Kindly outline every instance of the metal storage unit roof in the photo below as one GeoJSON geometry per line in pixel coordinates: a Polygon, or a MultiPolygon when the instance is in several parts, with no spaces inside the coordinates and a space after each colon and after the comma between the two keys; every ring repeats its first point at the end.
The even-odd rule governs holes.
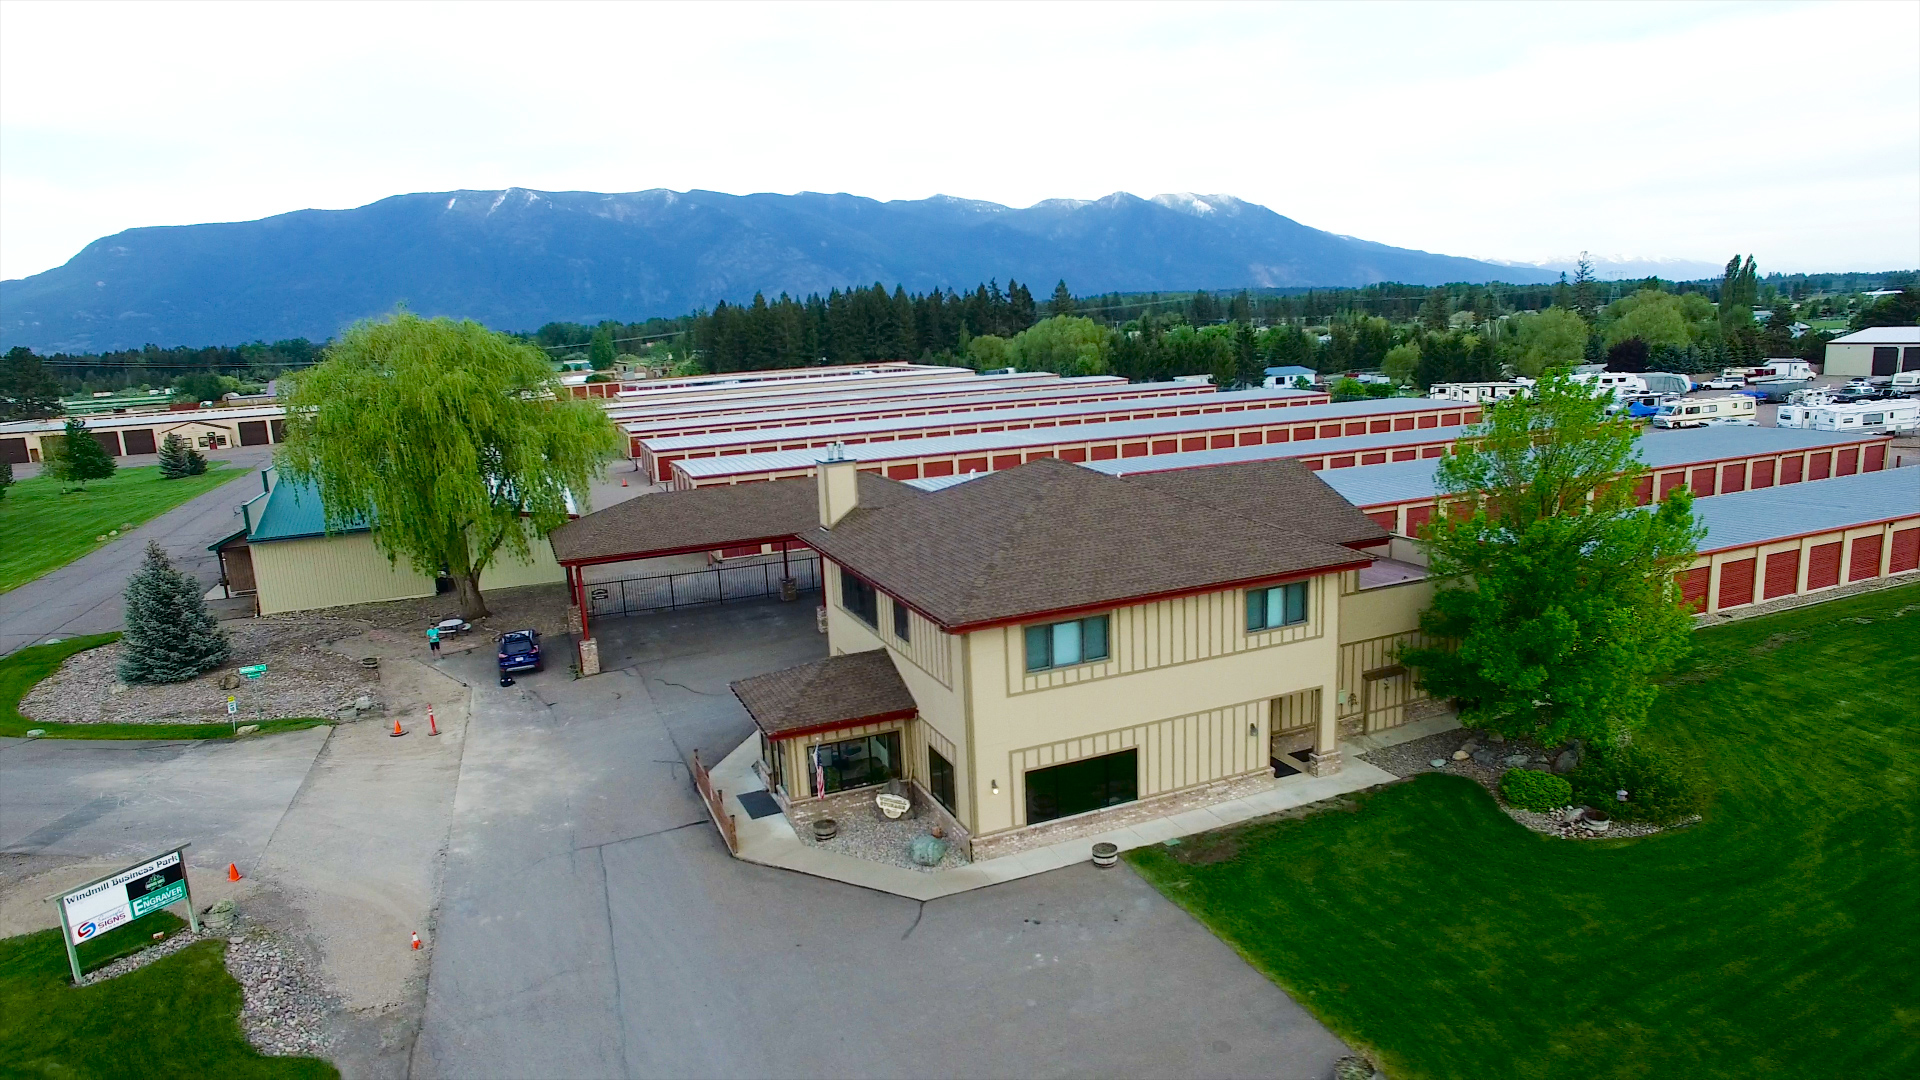
{"type": "Polygon", "coordinates": [[[902,386],[876,387],[861,389],[842,386],[812,387],[788,384],[791,392],[737,399],[626,403],[607,398],[604,408],[616,422],[735,412],[751,412],[809,408],[820,406],[928,398],[1061,390],[1072,388],[1127,386],[1127,380],[1116,376],[1052,377],[1034,378],[1027,375],[945,379],[902,386]]]}
{"type": "MultiPolygon", "coordinates": [[[[285,407],[278,404],[192,410],[158,410],[141,413],[78,416],[88,430],[150,427],[197,422],[231,422],[285,417],[285,407]]],[[[0,423],[0,434],[57,433],[63,430],[67,417],[0,423]]]]}
{"type": "Polygon", "coordinates": [[[1695,499],[1694,507],[1708,534],[1698,550],[1705,553],[1907,517],[1920,516],[1920,468],[1905,467],[1695,499]]]}
{"type": "MultiPolygon", "coordinates": [[[[752,443],[856,436],[868,434],[966,425],[1023,423],[1113,412],[1204,408],[1217,411],[1227,406],[1242,406],[1241,415],[1251,415],[1255,410],[1244,407],[1257,403],[1283,403],[1304,398],[1325,398],[1323,393],[1290,389],[1262,389],[1213,394],[1191,394],[1104,402],[1060,403],[994,410],[987,412],[939,413],[917,416],[645,439],[645,445],[655,453],[752,443]]],[[[1311,406],[1288,406],[1292,409],[1305,409],[1311,406]]]]}
{"type": "MultiPolygon", "coordinates": [[[[1045,436],[1056,442],[1095,441],[1193,433],[1199,421],[1219,422],[1216,426],[1250,426],[1369,419],[1419,412],[1477,411],[1477,405],[1422,399],[1377,399],[1368,401],[1256,410],[1226,414],[1161,418],[1050,428],[846,445],[845,456],[861,462],[906,456],[936,456],[1034,445],[1036,436],[1045,436]]],[[[672,467],[691,478],[809,468],[818,462],[822,448],[675,460],[672,467]]],[[[1364,435],[1346,439],[1331,437],[1312,441],[1325,452],[1335,442],[1360,440],[1364,435]]],[[[1430,435],[1439,427],[1381,435],[1430,435]]],[[[1228,459],[1240,461],[1304,454],[1268,455],[1228,459]]]]}
{"type": "Polygon", "coordinates": [[[1643,429],[1638,443],[1642,458],[1652,468],[1737,457],[1872,442],[1885,436],[1867,435],[1848,435],[1827,431],[1722,425],[1690,429],[1643,429]]]}
{"type": "Polygon", "coordinates": [[[809,420],[862,414],[875,411],[924,410],[931,412],[954,409],[979,411],[982,407],[1011,408],[1027,405],[1071,404],[1087,398],[1126,394],[1128,399],[1162,396],[1200,396],[1211,391],[1211,387],[1196,387],[1183,392],[1168,383],[1132,385],[1115,378],[1093,385],[1067,385],[1064,379],[1059,385],[947,394],[922,393],[883,399],[868,395],[851,396],[846,400],[822,404],[804,403],[791,408],[746,411],[732,408],[679,412],[633,418],[613,417],[629,434],[644,437],[649,431],[707,424],[751,424],[767,429],[791,424],[806,425],[809,420]]]}

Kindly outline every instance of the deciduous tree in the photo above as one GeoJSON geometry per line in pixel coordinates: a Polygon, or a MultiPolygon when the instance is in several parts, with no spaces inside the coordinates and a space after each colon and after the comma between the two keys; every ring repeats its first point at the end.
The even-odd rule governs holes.
{"type": "Polygon", "coordinates": [[[31,349],[15,345],[0,360],[0,421],[43,419],[58,416],[63,410],[58,382],[45,369],[40,359],[31,349]]]}
{"type": "Polygon", "coordinates": [[[616,356],[612,332],[603,326],[594,332],[589,348],[589,364],[594,371],[607,371],[614,367],[616,356]]]}
{"type": "Polygon", "coordinates": [[[543,352],[471,321],[427,320],[403,311],[385,320],[356,324],[330,349],[326,360],[290,380],[287,437],[279,456],[286,477],[316,484],[329,528],[371,521],[375,543],[394,561],[404,558],[423,575],[448,574],[457,588],[463,616],[474,620],[488,613],[479,585],[481,574],[503,551],[524,561],[532,543],[566,521],[570,510],[588,511],[588,483],[618,446],[618,437],[600,405],[557,393],[557,378],[543,352]]]}
{"type": "Polygon", "coordinates": [[[1459,700],[1463,723],[1552,743],[1572,737],[1606,742],[1642,723],[1658,691],[1656,681],[1688,648],[1691,618],[1679,598],[1674,576],[1692,560],[1701,532],[1693,520],[1690,492],[1682,485],[1651,510],[1635,506],[1635,487],[1642,474],[1632,421],[1604,414],[1608,398],[1556,374],[1542,381],[1533,394],[1490,406],[1478,443],[1461,442],[1440,465],[1438,479],[1446,510],[1421,533],[1439,589],[1420,623],[1432,646],[1407,649],[1402,657],[1433,695],[1459,700]]]}
{"type": "Polygon", "coordinates": [[[1515,374],[1536,379],[1551,368],[1570,368],[1582,361],[1589,332],[1588,324],[1575,313],[1563,307],[1552,307],[1536,314],[1518,315],[1509,320],[1510,348],[1509,360],[1515,374]]]}

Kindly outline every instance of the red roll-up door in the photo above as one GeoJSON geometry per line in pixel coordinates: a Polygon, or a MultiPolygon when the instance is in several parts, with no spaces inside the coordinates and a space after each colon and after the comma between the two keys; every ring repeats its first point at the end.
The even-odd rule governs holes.
{"type": "MultiPolygon", "coordinates": [[[[1180,440],[1180,448],[1182,452],[1193,452],[1207,449],[1207,439],[1204,435],[1197,437],[1190,437],[1180,440]]],[[[1155,452],[1160,452],[1157,446],[1155,452]]]]}
{"type": "Polygon", "coordinates": [[[153,429],[134,429],[124,431],[122,435],[127,454],[132,455],[149,455],[157,453],[156,439],[153,429]]]}
{"type": "Polygon", "coordinates": [[[1842,476],[1851,475],[1858,471],[1859,457],[1859,449],[1855,447],[1840,450],[1835,475],[1842,476]]]}
{"type": "Polygon", "coordinates": [[[1724,465],[1721,470],[1720,485],[1721,494],[1744,491],[1746,487],[1746,468],[1745,463],[1724,465]]]}
{"type": "Polygon", "coordinates": [[[1853,543],[1848,574],[1848,581],[1858,581],[1878,576],[1883,540],[1883,535],[1878,534],[1856,538],[1853,543]]]}
{"type": "Polygon", "coordinates": [[[923,476],[928,478],[954,475],[954,462],[944,460],[928,461],[923,466],[923,476]]]}
{"type": "Polygon", "coordinates": [[[1862,467],[1862,472],[1880,471],[1885,469],[1886,443],[1877,443],[1865,448],[1862,467]]]}
{"type": "MultiPolygon", "coordinates": [[[[1263,433],[1259,431],[1253,431],[1251,432],[1243,432],[1238,435],[1238,445],[1244,446],[1259,445],[1263,442],[1263,433]]],[[[1227,445],[1231,445],[1230,441],[1227,445]]]]}
{"type": "Polygon", "coordinates": [[[961,458],[958,463],[958,470],[962,474],[987,471],[987,460],[986,456],[961,458]]]}
{"type": "Polygon", "coordinates": [[[1751,487],[1755,489],[1767,488],[1773,486],[1775,473],[1775,462],[1771,459],[1751,463],[1751,487]]]}
{"type": "Polygon", "coordinates": [[[1908,528],[1894,532],[1892,539],[1889,572],[1901,572],[1920,569],[1920,528],[1908,528]]]}
{"type": "Polygon", "coordinates": [[[1305,426],[1292,429],[1292,441],[1299,441],[1311,440],[1317,437],[1317,429],[1310,426],[1305,426]]]}
{"type": "Polygon", "coordinates": [[[1327,438],[1341,437],[1342,431],[1340,424],[1326,424],[1320,426],[1319,431],[1320,437],[1327,438]]]}
{"type": "Polygon", "coordinates": [[[1809,463],[1808,480],[1817,480],[1830,477],[1831,461],[1831,452],[1819,452],[1809,456],[1809,463]]]}
{"type": "Polygon", "coordinates": [[[1414,460],[1417,456],[1417,452],[1412,449],[1394,451],[1392,455],[1392,460],[1396,462],[1414,460]]]}
{"type": "Polygon", "coordinates": [[[1681,485],[1685,479],[1685,472],[1669,472],[1661,475],[1659,479],[1659,499],[1664,500],[1673,489],[1681,485]]]}
{"type": "Polygon", "coordinates": [[[1456,426],[1460,424],[1462,414],[1458,412],[1449,412],[1441,415],[1441,423],[1445,426],[1456,426]]]}
{"type": "Polygon", "coordinates": [[[1368,433],[1368,423],[1363,421],[1345,423],[1344,434],[1347,436],[1356,436],[1368,433]]]}
{"type": "Polygon", "coordinates": [[[1412,430],[1414,427],[1414,417],[1405,417],[1395,418],[1393,422],[1393,430],[1412,430]]]}
{"type": "Polygon", "coordinates": [[[1418,422],[1417,426],[1422,429],[1436,428],[1439,424],[1439,416],[1435,414],[1422,415],[1417,418],[1418,422]]]}
{"type": "MultiPolygon", "coordinates": [[[[1234,434],[1210,436],[1210,448],[1231,448],[1237,443],[1234,434]]],[[[1251,435],[1254,441],[1258,441],[1259,433],[1254,431],[1251,435]]]]}
{"type": "Polygon", "coordinates": [[[1445,455],[1445,447],[1439,446],[1422,447],[1421,458],[1438,458],[1445,455]]]}
{"type": "Polygon", "coordinates": [[[1333,468],[1341,468],[1352,467],[1356,464],[1354,455],[1347,455],[1330,458],[1328,462],[1328,467],[1333,468]]]}
{"type": "Polygon", "coordinates": [[[1798,455],[1791,457],[1780,459],[1780,473],[1779,484],[1786,485],[1801,482],[1803,473],[1803,459],[1798,455]]]}
{"type": "Polygon", "coordinates": [[[1711,496],[1715,494],[1715,469],[1711,467],[1692,470],[1689,485],[1695,496],[1711,496]]]}
{"type": "Polygon", "coordinates": [[[1062,460],[1078,463],[1087,461],[1087,452],[1085,448],[1076,447],[1061,449],[1060,456],[1062,460]]]}
{"type": "Polygon", "coordinates": [[[914,479],[918,479],[920,475],[920,468],[918,464],[890,465],[885,472],[888,479],[901,481],[914,479]]]}
{"type": "Polygon", "coordinates": [[[1369,427],[1370,433],[1385,433],[1392,431],[1392,424],[1390,419],[1383,419],[1371,421],[1369,427]]]}
{"type": "Polygon", "coordinates": [[[1478,423],[1481,419],[1482,413],[1479,409],[1466,411],[1462,415],[1462,422],[1469,425],[1478,423]]]}
{"type": "Polygon", "coordinates": [[[1092,460],[1112,460],[1117,458],[1118,454],[1117,443],[1092,446],[1090,456],[1092,460]]]}
{"type": "Polygon", "coordinates": [[[1705,608],[1710,576],[1710,567],[1702,566],[1687,571],[1677,576],[1683,600],[1695,613],[1705,608]]]}
{"type": "Polygon", "coordinates": [[[1397,511],[1393,510],[1370,512],[1366,516],[1375,523],[1390,532],[1395,532],[1397,524],[1397,511]]]}
{"type": "Polygon", "coordinates": [[[1386,462],[1386,453],[1383,452],[1365,454],[1361,456],[1360,463],[1364,465],[1380,464],[1386,462]]]}
{"type": "Polygon", "coordinates": [[[1796,548],[1769,554],[1766,561],[1763,599],[1771,599],[1792,594],[1797,590],[1800,550],[1796,548]]]}
{"type": "Polygon", "coordinates": [[[1634,499],[1636,505],[1648,505],[1652,500],[1653,482],[1653,476],[1649,474],[1641,477],[1636,484],[1634,499]]]}
{"type": "Polygon", "coordinates": [[[1155,440],[1152,445],[1152,455],[1170,454],[1178,451],[1178,439],[1155,440]]]}
{"type": "MultiPolygon", "coordinates": [[[[1431,519],[1433,512],[1433,506],[1421,506],[1408,509],[1406,513],[1407,527],[1407,534],[1411,536],[1417,536],[1421,528],[1431,519]]],[[[1912,530],[1916,536],[1920,536],[1920,530],[1912,530]]]]}
{"type": "Polygon", "coordinates": [[[1756,566],[1756,560],[1750,558],[1726,562],[1721,565],[1718,607],[1722,609],[1753,603],[1756,566]]]}
{"type": "Polygon", "coordinates": [[[1265,442],[1269,444],[1284,443],[1290,441],[1290,433],[1288,429],[1282,428],[1276,428],[1267,431],[1265,437],[1265,442]]]}
{"type": "Polygon", "coordinates": [[[1836,541],[1831,543],[1811,547],[1808,552],[1807,586],[1809,590],[1827,587],[1838,584],[1840,577],[1840,565],[1843,543],[1836,541]]]}
{"type": "Polygon", "coordinates": [[[238,430],[240,445],[245,446],[266,445],[268,441],[268,428],[265,421],[243,421],[238,424],[238,430]]]}
{"type": "Polygon", "coordinates": [[[1021,464],[1021,455],[1017,453],[1005,455],[994,455],[992,461],[992,467],[995,471],[1014,468],[1021,464]]]}

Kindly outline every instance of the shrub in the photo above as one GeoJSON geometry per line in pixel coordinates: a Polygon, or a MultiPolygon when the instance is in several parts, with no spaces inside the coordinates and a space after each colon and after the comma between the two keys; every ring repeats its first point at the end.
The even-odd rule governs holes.
{"type": "Polygon", "coordinates": [[[1572,788],[1566,779],[1547,772],[1517,768],[1505,772],[1500,785],[1502,794],[1510,804],[1518,808],[1547,813],[1571,804],[1572,788]]]}
{"type": "Polygon", "coordinates": [[[1570,776],[1576,797],[1583,803],[1608,810],[1615,818],[1665,824],[1700,813],[1706,800],[1704,777],[1692,762],[1676,754],[1635,744],[1591,748],[1582,764],[1570,776]],[[1626,802],[1617,801],[1617,791],[1628,791],[1626,802]]]}

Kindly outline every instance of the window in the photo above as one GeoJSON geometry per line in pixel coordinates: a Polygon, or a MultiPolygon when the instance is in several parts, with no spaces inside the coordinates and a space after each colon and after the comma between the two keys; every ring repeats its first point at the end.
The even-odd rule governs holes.
{"type": "Polygon", "coordinates": [[[1108,655],[1108,616],[1102,615],[1083,619],[1025,627],[1026,670],[1032,672],[1106,659],[1108,655]]]}
{"type": "Polygon", "coordinates": [[[842,568],[840,573],[841,583],[841,602],[843,607],[869,625],[878,628],[877,595],[872,585],[842,568]]]}
{"type": "Polygon", "coordinates": [[[928,752],[928,771],[930,793],[950,812],[958,813],[955,807],[955,778],[953,765],[943,756],[929,747],[928,752]]]}
{"type": "Polygon", "coordinates": [[[1252,632],[1305,623],[1308,619],[1308,582],[1296,582],[1276,587],[1246,591],[1247,629],[1252,632]]]}
{"type": "Polygon", "coordinates": [[[809,789],[815,796],[884,783],[900,776],[900,732],[894,731],[808,748],[809,789]]]}
{"type": "Polygon", "coordinates": [[[1028,825],[1134,801],[1137,797],[1137,750],[1128,750],[1052,767],[1028,771],[1025,776],[1028,825]]]}
{"type": "Polygon", "coordinates": [[[903,642],[910,642],[910,627],[911,621],[909,609],[896,599],[891,601],[893,624],[893,631],[896,637],[903,642]]]}

